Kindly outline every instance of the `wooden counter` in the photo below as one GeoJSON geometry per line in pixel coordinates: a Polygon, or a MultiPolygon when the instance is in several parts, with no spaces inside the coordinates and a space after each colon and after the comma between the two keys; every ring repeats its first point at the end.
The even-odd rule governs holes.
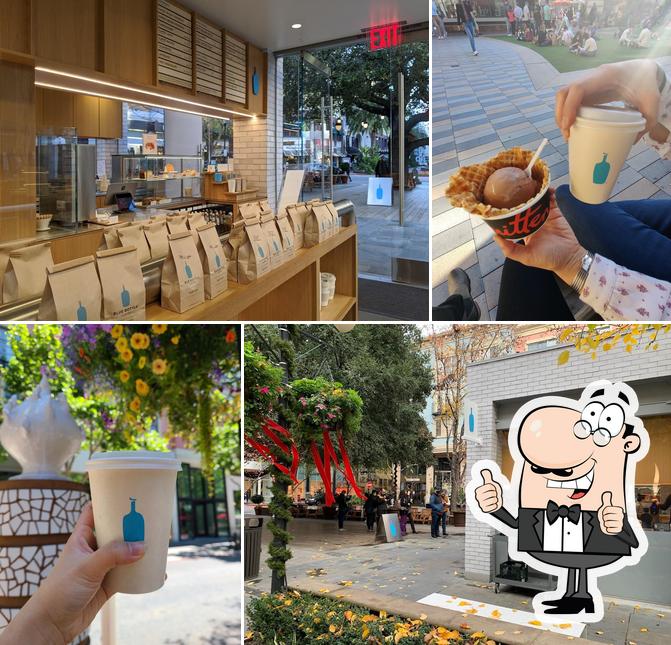
{"type": "Polygon", "coordinates": [[[358,320],[358,299],[357,226],[353,225],[339,229],[338,233],[320,245],[307,249],[300,249],[292,259],[250,284],[242,285],[229,281],[229,289],[219,296],[181,314],[162,308],[158,302],[147,306],[147,316],[149,320],[165,321],[278,320],[304,320],[319,321],[358,320]],[[336,274],[336,296],[326,308],[320,307],[320,271],[336,274]]]}

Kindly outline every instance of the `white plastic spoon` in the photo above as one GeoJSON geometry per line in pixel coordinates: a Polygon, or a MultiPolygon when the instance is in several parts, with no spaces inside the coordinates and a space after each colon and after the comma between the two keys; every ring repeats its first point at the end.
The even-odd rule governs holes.
{"type": "Polygon", "coordinates": [[[525,170],[526,174],[531,178],[532,176],[531,172],[535,164],[547,143],[548,143],[548,139],[544,138],[525,170]]]}

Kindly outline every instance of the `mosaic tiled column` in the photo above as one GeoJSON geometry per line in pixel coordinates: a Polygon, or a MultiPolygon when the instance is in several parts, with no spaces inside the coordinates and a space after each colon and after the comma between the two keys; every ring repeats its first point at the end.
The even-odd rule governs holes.
{"type": "MultiPolygon", "coordinates": [[[[90,498],[84,485],[65,480],[25,480],[0,481],[0,633],[28,600],[49,573],[69,536],[84,506],[90,498]]],[[[86,645],[90,642],[86,631],[73,641],[73,645],[86,645]]]]}

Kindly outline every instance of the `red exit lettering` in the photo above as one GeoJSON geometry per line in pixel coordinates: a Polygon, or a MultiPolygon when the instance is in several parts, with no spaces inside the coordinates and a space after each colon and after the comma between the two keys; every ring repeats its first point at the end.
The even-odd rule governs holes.
{"type": "Polygon", "coordinates": [[[401,42],[401,26],[399,22],[387,25],[379,26],[371,28],[369,38],[369,42],[370,50],[377,50],[400,46],[401,42]]]}

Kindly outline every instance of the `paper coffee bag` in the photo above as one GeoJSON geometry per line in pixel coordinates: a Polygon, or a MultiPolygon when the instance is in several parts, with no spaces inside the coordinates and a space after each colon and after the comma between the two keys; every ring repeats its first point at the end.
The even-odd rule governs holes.
{"type": "Polygon", "coordinates": [[[105,244],[105,248],[109,249],[118,248],[122,246],[118,233],[119,228],[127,227],[130,224],[123,224],[113,228],[107,229],[103,232],[103,236],[105,244]]]}
{"type": "Polygon", "coordinates": [[[166,220],[169,232],[172,235],[188,231],[187,224],[187,214],[180,214],[165,218],[166,220]]]}
{"type": "Polygon", "coordinates": [[[187,224],[189,229],[192,233],[195,242],[198,244],[198,234],[197,229],[208,224],[202,212],[193,212],[187,219],[187,224]]]}
{"type": "Polygon", "coordinates": [[[97,265],[102,291],[102,315],[104,320],[146,320],[145,308],[146,304],[146,293],[143,275],[136,249],[132,246],[96,252],[97,265]]]}
{"type": "Polygon", "coordinates": [[[161,279],[161,306],[180,313],[192,308],[204,302],[204,284],[202,267],[193,237],[190,232],[188,231],[169,236],[169,254],[163,264],[161,279]]]}
{"type": "Polygon", "coordinates": [[[306,220],[304,234],[304,245],[307,247],[312,247],[325,241],[330,236],[331,218],[330,214],[326,206],[322,204],[315,204],[311,206],[309,214],[306,220]]]}
{"type": "Polygon", "coordinates": [[[47,281],[38,313],[38,320],[79,321],[101,320],[101,288],[93,256],[87,256],[59,264],[47,268],[47,281]]]}
{"type": "Polygon", "coordinates": [[[49,242],[10,251],[3,283],[3,303],[6,303],[40,297],[44,292],[47,276],[47,269],[54,265],[49,242]]]}
{"type": "Polygon", "coordinates": [[[13,243],[11,244],[3,245],[0,249],[0,304],[2,301],[2,287],[5,273],[7,269],[9,261],[9,256],[11,251],[25,247],[23,243],[13,243]]]}
{"type": "Polygon", "coordinates": [[[294,235],[294,239],[295,249],[301,249],[304,245],[304,233],[305,223],[309,211],[307,207],[304,203],[300,203],[288,206],[287,205],[286,211],[290,221],[294,235]]]}
{"type": "Polygon", "coordinates": [[[239,205],[239,209],[240,215],[244,218],[248,218],[259,217],[263,210],[258,202],[246,202],[239,205]]]}
{"type": "Polygon", "coordinates": [[[271,268],[269,251],[266,238],[263,233],[258,217],[250,217],[245,219],[244,234],[242,244],[238,247],[237,262],[237,279],[239,283],[246,284],[269,272],[271,268]]]}
{"type": "Polygon", "coordinates": [[[239,248],[246,239],[245,223],[242,219],[237,221],[233,224],[227,240],[224,246],[224,251],[228,267],[228,278],[233,281],[238,282],[238,252],[239,248]]]}
{"type": "Polygon", "coordinates": [[[276,223],[281,239],[285,261],[293,257],[294,257],[295,251],[294,236],[289,219],[285,211],[277,215],[276,219],[276,223]]]}
{"type": "Polygon", "coordinates": [[[120,242],[123,247],[135,247],[137,251],[140,263],[143,264],[151,259],[151,252],[145,234],[143,224],[138,224],[117,229],[120,242]]]}
{"type": "Polygon", "coordinates": [[[258,202],[259,206],[262,212],[263,211],[272,210],[272,209],[269,203],[268,199],[263,199],[258,202]]]}
{"type": "Polygon", "coordinates": [[[340,217],[336,208],[332,200],[326,200],[325,204],[331,216],[332,220],[332,234],[337,233],[340,229],[340,217]]]}
{"type": "Polygon", "coordinates": [[[151,259],[158,259],[166,257],[168,253],[168,230],[165,221],[158,221],[143,225],[144,234],[150,249],[151,259]]]}
{"type": "Polygon", "coordinates": [[[205,298],[211,299],[224,292],[228,287],[228,282],[227,263],[222,245],[214,223],[211,223],[197,228],[197,233],[199,238],[198,245],[198,252],[203,267],[205,298]]]}
{"type": "Polygon", "coordinates": [[[271,210],[267,210],[262,212],[260,220],[262,231],[267,241],[270,253],[270,264],[273,269],[278,267],[283,263],[285,258],[281,239],[275,222],[275,218],[271,210]]]}

